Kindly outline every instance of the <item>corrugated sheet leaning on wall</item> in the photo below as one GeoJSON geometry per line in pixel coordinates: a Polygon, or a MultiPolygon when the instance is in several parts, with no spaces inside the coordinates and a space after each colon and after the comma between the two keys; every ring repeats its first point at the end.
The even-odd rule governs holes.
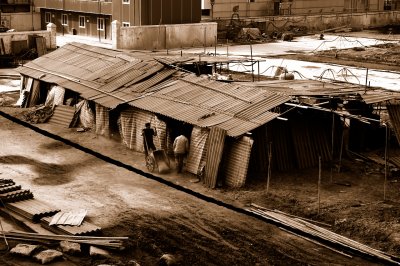
{"type": "Polygon", "coordinates": [[[106,108],[98,104],[96,104],[96,134],[101,135],[108,137],[110,136],[110,129],[109,112],[108,108],[106,108]]]}
{"type": "Polygon", "coordinates": [[[207,150],[207,159],[205,168],[205,172],[204,183],[207,187],[211,188],[215,188],[217,184],[217,180],[219,172],[220,164],[223,154],[226,135],[226,131],[217,127],[213,127],[210,131],[207,150]]]}
{"type": "Polygon", "coordinates": [[[396,136],[398,143],[400,143],[400,105],[387,104],[387,108],[389,115],[391,126],[392,126],[396,136]]]}
{"type": "Polygon", "coordinates": [[[64,127],[68,128],[72,122],[75,111],[75,107],[63,105],[56,105],[55,108],[53,115],[51,117],[48,122],[50,124],[60,125],[64,127]]]}
{"type": "Polygon", "coordinates": [[[191,134],[190,143],[189,155],[188,156],[186,166],[186,171],[197,175],[200,167],[205,160],[205,156],[207,151],[206,144],[209,133],[208,129],[198,127],[194,127],[191,134]]]}
{"type": "Polygon", "coordinates": [[[226,155],[224,157],[222,176],[225,183],[227,186],[237,188],[244,186],[246,180],[248,167],[251,154],[252,146],[254,141],[248,136],[244,136],[238,140],[236,140],[230,145],[226,155]]]}

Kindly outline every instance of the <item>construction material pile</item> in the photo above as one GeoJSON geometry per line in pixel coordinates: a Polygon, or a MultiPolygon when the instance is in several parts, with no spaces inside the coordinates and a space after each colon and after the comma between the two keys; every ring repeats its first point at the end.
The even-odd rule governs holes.
{"type": "Polygon", "coordinates": [[[282,229],[312,242],[328,248],[342,255],[349,257],[354,253],[370,259],[377,260],[386,264],[396,265],[400,265],[400,258],[391,255],[375,249],[335,233],[331,231],[315,225],[312,223],[298,217],[286,214],[276,210],[270,210],[254,204],[251,204],[251,208],[247,209],[249,211],[260,216],[277,225],[282,229]]]}
{"type": "Polygon", "coordinates": [[[0,179],[0,213],[5,217],[10,217],[21,226],[32,233],[12,232],[1,232],[3,236],[11,239],[37,242],[44,241],[50,242],[57,241],[67,241],[111,248],[124,249],[125,242],[129,239],[126,237],[104,237],[92,236],[101,234],[101,228],[91,223],[84,219],[86,212],[78,212],[80,217],[74,217],[75,212],[62,212],[61,210],[42,201],[34,198],[33,193],[28,190],[21,189],[21,185],[16,185],[12,179],[0,179]],[[66,223],[64,222],[74,220],[74,223],[66,223]],[[50,234],[39,234],[39,232],[47,232],[50,234]],[[72,217],[79,219],[70,219],[72,217]]]}

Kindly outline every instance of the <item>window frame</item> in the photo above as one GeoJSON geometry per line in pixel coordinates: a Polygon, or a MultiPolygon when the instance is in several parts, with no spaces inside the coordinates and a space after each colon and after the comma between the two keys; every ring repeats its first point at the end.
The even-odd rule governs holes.
{"type": "Polygon", "coordinates": [[[130,0],[122,0],[122,4],[130,4],[130,0]]]}
{"type": "Polygon", "coordinates": [[[86,17],[84,16],[79,16],[79,28],[86,28],[86,17]],[[80,22],[82,22],[81,19],[83,19],[83,23],[80,22]]]}
{"type": "Polygon", "coordinates": [[[105,29],[105,22],[104,18],[98,17],[97,20],[97,30],[100,31],[104,31],[105,29]]]}
{"type": "Polygon", "coordinates": [[[68,26],[68,14],[62,14],[61,24],[64,26],[68,26]]]}
{"type": "Polygon", "coordinates": [[[51,20],[51,16],[52,16],[51,12],[45,12],[45,23],[51,23],[52,21],[51,20]]]}

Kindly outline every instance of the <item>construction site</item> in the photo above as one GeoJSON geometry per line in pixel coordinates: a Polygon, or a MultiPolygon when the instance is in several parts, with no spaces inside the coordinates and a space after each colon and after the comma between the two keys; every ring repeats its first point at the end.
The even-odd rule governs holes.
{"type": "Polygon", "coordinates": [[[300,24],[275,22],[271,29],[233,16],[224,26],[218,25],[218,37],[212,45],[158,49],[115,49],[115,43],[68,36],[59,36],[51,25],[34,38],[31,33],[16,33],[20,37],[1,38],[1,54],[13,54],[19,49],[20,55],[9,60],[6,68],[0,69],[0,136],[2,140],[0,152],[0,177],[1,265],[8,265],[379,265],[400,265],[399,215],[400,211],[400,62],[398,26],[393,25],[367,30],[345,26],[315,30],[300,24]],[[182,173],[178,172],[174,156],[174,141],[178,135],[185,135],[189,142],[182,173]],[[147,122],[156,133],[153,138],[155,149],[148,153],[143,131],[147,122]],[[26,41],[15,42],[16,38],[26,37],[26,41]]]}

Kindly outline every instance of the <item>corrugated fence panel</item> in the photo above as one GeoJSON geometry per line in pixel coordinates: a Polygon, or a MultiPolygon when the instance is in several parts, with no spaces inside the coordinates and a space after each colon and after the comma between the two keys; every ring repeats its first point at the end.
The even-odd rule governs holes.
{"type": "Polygon", "coordinates": [[[219,170],[220,165],[223,153],[226,134],[225,130],[217,127],[213,127],[210,131],[208,145],[206,162],[205,171],[205,175],[204,182],[207,187],[212,188],[216,187],[219,170]]]}
{"type": "Polygon", "coordinates": [[[206,153],[206,142],[209,134],[209,130],[207,129],[202,128],[198,127],[194,127],[191,134],[191,137],[189,153],[187,160],[186,169],[189,172],[193,174],[198,174],[199,168],[200,167],[202,158],[204,158],[206,153]]]}
{"type": "Polygon", "coordinates": [[[226,185],[230,187],[238,188],[243,186],[246,180],[248,167],[250,158],[253,141],[250,137],[244,136],[238,140],[235,140],[232,144],[227,155],[225,157],[223,173],[223,177],[226,185]]]}
{"type": "Polygon", "coordinates": [[[391,124],[394,130],[398,143],[400,143],[400,105],[387,105],[387,107],[391,124]]]}
{"type": "Polygon", "coordinates": [[[110,129],[109,112],[108,108],[106,108],[98,104],[96,104],[96,134],[101,135],[108,137],[110,136],[110,129]]]}
{"type": "Polygon", "coordinates": [[[159,140],[166,138],[166,126],[164,122],[156,119],[151,113],[132,108],[120,112],[120,133],[123,142],[128,148],[136,151],[143,152],[143,141],[142,130],[146,122],[151,122],[151,127],[157,129],[158,136],[154,138],[154,143],[157,149],[160,149],[162,141],[159,140]]]}
{"type": "Polygon", "coordinates": [[[75,110],[75,108],[71,106],[61,105],[56,105],[53,114],[49,120],[48,123],[65,127],[69,127],[71,123],[74,116],[75,110]]]}

